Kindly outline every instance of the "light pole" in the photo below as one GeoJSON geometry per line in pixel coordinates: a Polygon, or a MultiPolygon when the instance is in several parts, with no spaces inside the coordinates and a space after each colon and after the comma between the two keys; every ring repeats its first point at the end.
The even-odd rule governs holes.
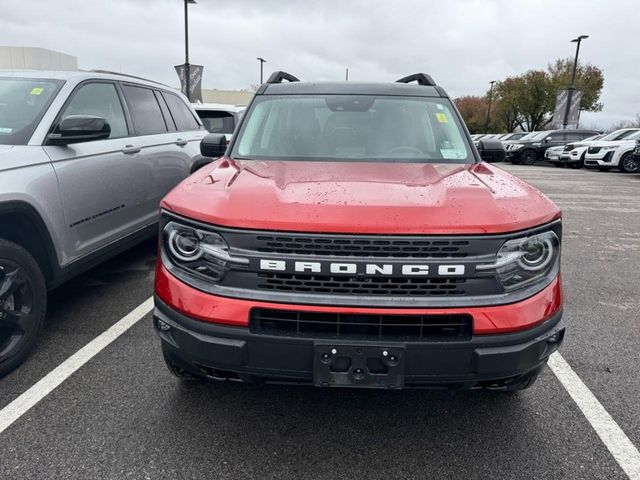
{"type": "Polygon", "coordinates": [[[490,117],[492,101],[492,91],[493,87],[496,82],[497,81],[490,81],[490,86],[488,104],[487,115],[485,125],[485,131],[488,133],[490,122],[490,117]]]}
{"type": "Polygon", "coordinates": [[[571,107],[572,99],[575,88],[575,81],[577,69],[578,59],[581,41],[590,37],[587,35],[581,35],[571,41],[572,43],[576,43],[576,50],[573,68],[572,72],[571,85],[569,88],[566,108],[565,111],[563,123],[563,129],[567,129],[566,128],[568,124],[568,119],[571,107]]]}
{"type": "Polygon", "coordinates": [[[184,0],[184,10],[185,32],[185,92],[189,102],[191,102],[190,79],[189,47],[188,30],[188,4],[197,4],[196,0],[184,0]]]}
{"type": "Polygon", "coordinates": [[[260,57],[258,57],[257,60],[259,61],[260,65],[260,84],[264,83],[263,82],[263,64],[267,62],[266,61],[264,58],[260,57]]]}

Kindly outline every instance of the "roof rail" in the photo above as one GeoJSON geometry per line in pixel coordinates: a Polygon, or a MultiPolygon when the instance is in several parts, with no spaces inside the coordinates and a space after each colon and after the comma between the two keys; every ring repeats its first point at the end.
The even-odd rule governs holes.
{"type": "Polygon", "coordinates": [[[283,80],[286,80],[290,82],[299,82],[300,80],[296,77],[286,72],[282,71],[273,72],[266,82],[268,84],[282,83],[283,80]]]}
{"type": "Polygon", "coordinates": [[[425,86],[436,86],[436,84],[432,78],[432,77],[427,74],[423,73],[417,73],[402,78],[396,81],[396,83],[409,83],[415,81],[420,85],[425,86]]]}
{"type": "Polygon", "coordinates": [[[95,69],[93,70],[89,70],[89,72],[95,73],[108,74],[126,77],[149,82],[164,86],[168,86],[158,81],[148,79],[141,77],[128,74],[124,74],[124,73],[106,70],[99,69],[95,69]]]}

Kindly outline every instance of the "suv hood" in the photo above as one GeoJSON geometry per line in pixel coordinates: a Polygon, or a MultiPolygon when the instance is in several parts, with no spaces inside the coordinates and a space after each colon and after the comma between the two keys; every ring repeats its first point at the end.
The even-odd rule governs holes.
{"type": "Polygon", "coordinates": [[[200,170],[177,186],[162,202],[162,207],[177,214],[211,224],[264,230],[396,234],[475,234],[517,231],[549,222],[561,216],[559,208],[537,190],[493,165],[484,163],[467,165],[454,164],[376,163],[363,162],[239,161],[220,159],[200,170]]]}

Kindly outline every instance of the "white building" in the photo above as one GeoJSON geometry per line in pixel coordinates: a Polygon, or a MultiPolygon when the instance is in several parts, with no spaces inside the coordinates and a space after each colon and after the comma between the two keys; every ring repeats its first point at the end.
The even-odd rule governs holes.
{"type": "Polygon", "coordinates": [[[47,49],[35,47],[18,47],[0,46],[0,69],[8,69],[19,70],[23,69],[34,70],[78,70],[78,65],[77,57],[47,49]]]}

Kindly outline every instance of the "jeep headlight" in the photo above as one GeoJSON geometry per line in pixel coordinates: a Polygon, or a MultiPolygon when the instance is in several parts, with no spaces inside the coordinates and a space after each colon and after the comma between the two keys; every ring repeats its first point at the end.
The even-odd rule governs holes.
{"type": "Polygon", "coordinates": [[[547,231],[526,237],[509,240],[503,244],[498,253],[496,261],[491,264],[477,265],[476,270],[481,271],[494,272],[506,292],[523,288],[535,283],[545,281],[550,282],[558,274],[560,266],[560,242],[555,232],[547,231]]]}
{"type": "Polygon", "coordinates": [[[171,220],[163,229],[162,236],[163,259],[169,262],[169,267],[173,266],[191,275],[214,282],[218,282],[223,279],[231,263],[248,264],[248,259],[235,257],[229,254],[229,248],[222,236],[217,233],[183,224],[171,220]]]}
{"type": "Polygon", "coordinates": [[[602,147],[603,152],[604,151],[608,151],[615,150],[619,147],[617,146],[604,146],[606,147],[602,147]]]}
{"type": "Polygon", "coordinates": [[[525,146],[522,144],[516,144],[512,145],[511,149],[513,150],[517,150],[522,148],[525,146]]]}

